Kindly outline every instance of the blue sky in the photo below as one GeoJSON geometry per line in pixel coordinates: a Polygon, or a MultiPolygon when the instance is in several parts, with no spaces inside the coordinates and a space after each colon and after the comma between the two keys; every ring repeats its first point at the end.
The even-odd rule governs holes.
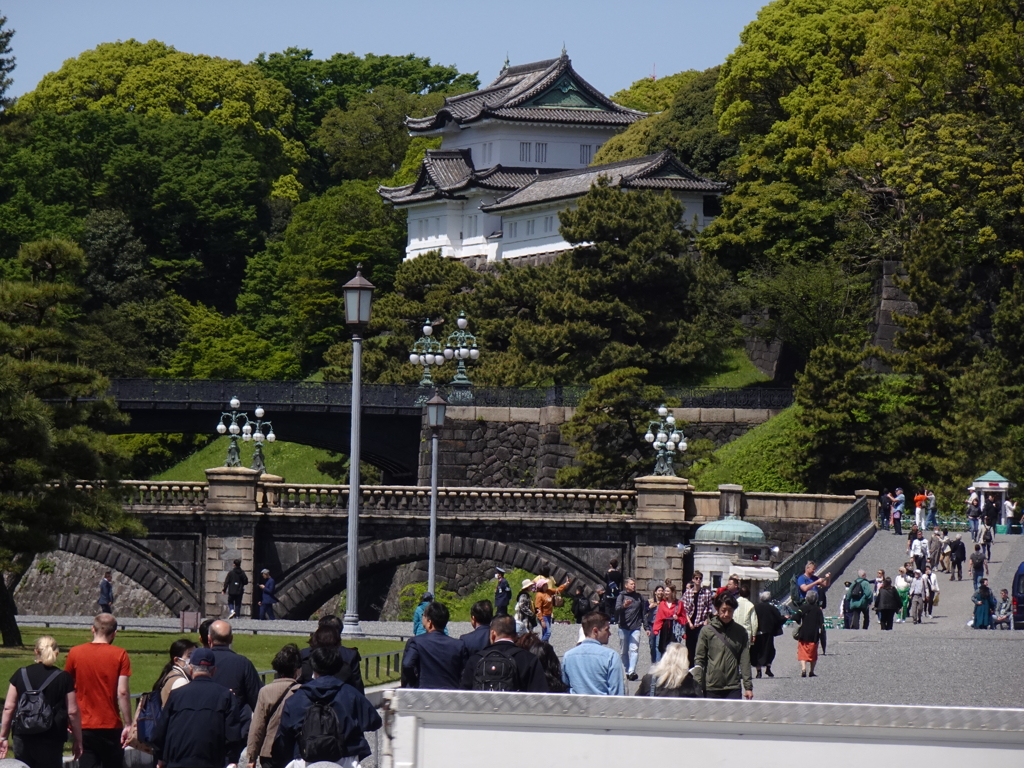
{"type": "Polygon", "coordinates": [[[177,0],[171,3],[148,0],[0,0],[0,12],[16,32],[11,45],[17,62],[9,97],[30,91],[46,73],[100,43],[128,39],[158,39],[183,51],[250,61],[261,52],[280,51],[290,46],[312,49],[317,59],[339,52],[394,54],[414,53],[468,72],[478,71],[484,84],[498,73],[507,54],[513,65],[558,56],[564,43],[576,69],[597,88],[610,94],[655,71],[660,76],[688,69],[703,69],[722,62],[738,44],[740,31],[754,18],[765,0],[642,0],[638,2],[606,2],[523,0],[515,3],[450,1],[441,2],[321,0],[294,0],[284,3],[265,0],[177,0]]]}

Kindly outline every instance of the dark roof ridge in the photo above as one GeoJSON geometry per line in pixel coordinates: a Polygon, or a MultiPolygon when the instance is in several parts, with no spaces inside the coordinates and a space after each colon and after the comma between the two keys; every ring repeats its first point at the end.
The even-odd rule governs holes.
{"type": "Polygon", "coordinates": [[[531,72],[543,70],[558,62],[561,58],[565,58],[564,55],[558,58],[511,66],[505,66],[491,85],[495,84],[505,77],[512,75],[526,74],[531,72]]]}

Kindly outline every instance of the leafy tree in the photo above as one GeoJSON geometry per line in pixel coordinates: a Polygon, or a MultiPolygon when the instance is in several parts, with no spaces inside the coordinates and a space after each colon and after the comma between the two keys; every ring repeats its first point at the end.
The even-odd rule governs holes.
{"type": "Polygon", "coordinates": [[[627,89],[614,93],[611,98],[616,102],[628,108],[650,113],[655,113],[663,111],[672,103],[677,92],[687,83],[699,75],[697,70],[687,70],[660,79],[652,78],[644,78],[635,82],[627,89]]]}
{"type": "MultiPolygon", "coordinates": [[[[0,280],[0,416],[5,426],[0,438],[0,569],[7,572],[25,567],[34,554],[52,548],[52,537],[59,533],[98,529],[142,533],[139,525],[126,517],[118,500],[115,485],[99,485],[89,492],[76,487],[77,480],[116,481],[121,454],[100,427],[120,418],[115,403],[106,396],[107,382],[99,374],[75,362],[74,322],[83,293],[73,284],[84,267],[84,254],[73,244],[59,239],[29,243],[21,249],[18,259],[29,279],[22,281],[0,280]]],[[[0,628],[5,646],[22,644],[6,583],[0,578],[0,628]]]]}
{"type": "Polygon", "coordinates": [[[87,263],[83,285],[89,296],[85,305],[87,309],[108,305],[115,307],[127,302],[160,298],[165,290],[162,282],[152,274],[149,257],[144,244],[135,234],[128,217],[120,210],[103,210],[90,213],[83,223],[83,232],[80,241],[87,263]]]}
{"type": "Polygon", "coordinates": [[[688,231],[680,222],[683,209],[673,197],[644,191],[625,193],[601,181],[579,200],[577,208],[560,213],[562,236],[577,247],[559,256],[555,268],[544,273],[549,285],[537,308],[537,322],[518,322],[512,333],[512,343],[524,358],[546,369],[556,384],[584,382],[623,367],[645,367],[654,383],[677,381],[685,371],[714,363],[732,330],[726,276],[716,263],[689,250],[688,231]]]}
{"type": "Polygon", "coordinates": [[[773,274],[762,272],[750,275],[744,283],[752,306],[762,311],[761,320],[754,329],[757,334],[769,340],[780,339],[795,350],[801,361],[806,361],[812,350],[850,335],[858,337],[869,317],[870,279],[864,272],[851,272],[849,268],[831,259],[821,262],[787,264],[773,274]]]}
{"type": "MultiPolygon", "coordinates": [[[[365,380],[380,383],[412,384],[419,382],[423,369],[408,363],[408,356],[413,344],[422,335],[423,322],[428,319],[437,325],[433,334],[442,344],[455,327],[453,322],[461,311],[467,311],[474,323],[472,331],[479,336],[471,291],[483,281],[481,277],[457,260],[442,258],[438,251],[431,251],[403,263],[396,270],[393,291],[375,299],[370,324],[366,331],[363,349],[363,373],[365,380]]],[[[352,342],[346,339],[330,348],[325,357],[324,377],[329,380],[348,381],[351,377],[352,342]]],[[[454,374],[454,363],[434,370],[435,382],[445,384],[454,374]]]]}
{"type": "Polygon", "coordinates": [[[627,488],[636,477],[651,472],[655,461],[654,452],[643,438],[652,413],[665,401],[662,388],[645,384],[646,370],[630,367],[616,370],[592,380],[572,419],[563,426],[562,434],[577,451],[575,464],[557,470],[556,481],[560,487],[610,488],[627,488]]]}
{"type": "Polygon", "coordinates": [[[651,154],[669,149],[686,164],[699,173],[713,179],[725,178],[724,165],[738,150],[737,141],[720,131],[715,113],[716,86],[719,79],[720,67],[715,67],[702,72],[690,71],[673,77],[687,76],[674,81],[674,88],[663,112],[634,124],[625,131],[606,142],[594,160],[595,164],[610,162],[651,154]]]}
{"type": "Polygon", "coordinates": [[[15,67],[15,58],[11,52],[10,42],[16,30],[5,28],[7,21],[6,16],[0,15],[0,114],[13,103],[12,99],[6,98],[5,94],[13,81],[9,76],[15,67]]]}
{"type": "Polygon", "coordinates": [[[411,139],[403,122],[406,116],[418,117],[436,112],[443,104],[443,97],[439,95],[420,96],[416,94],[409,94],[394,86],[379,86],[371,92],[354,96],[346,110],[333,109],[325,117],[320,128],[314,135],[317,144],[326,153],[333,176],[342,178],[361,179],[393,176],[399,168],[410,145],[411,139]]]}

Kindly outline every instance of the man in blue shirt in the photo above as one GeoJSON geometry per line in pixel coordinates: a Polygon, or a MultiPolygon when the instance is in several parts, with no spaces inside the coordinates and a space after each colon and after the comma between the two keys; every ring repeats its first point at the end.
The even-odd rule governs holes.
{"type": "Polygon", "coordinates": [[[812,589],[818,593],[819,601],[819,606],[824,606],[825,591],[829,588],[831,573],[826,573],[825,576],[819,578],[815,572],[816,563],[813,561],[808,561],[805,566],[805,572],[797,579],[797,583],[802,599],[812,589]]]}
{"type": "Polygon", "coordinates": [[[895,497],[891,511],[894,531],[894,535],[902,536],[902,519],[905,509],[905,495],[902,488],[897,488],[895,497]]]}
{"type": "Polygon", "coordinates": [[[625,695],[624,668],[617,652],[607,646],[611,633],[609,615],[594,610],[583,617],[582,626],[585,638],[580,644],[566,653],[562,664],[562,678],[571,693],[589,695],[625,695]]]}

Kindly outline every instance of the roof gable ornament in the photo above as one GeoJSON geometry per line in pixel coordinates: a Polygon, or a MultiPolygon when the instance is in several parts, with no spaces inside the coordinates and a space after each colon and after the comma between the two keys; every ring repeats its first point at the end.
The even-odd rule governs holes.
{"type": "Polygon", "coordinates": [[[598,109],[603,108],[589,97],[570,75],[564,74],[553,86],[522,106],[527,107],[570,108],[598,109]]]}

